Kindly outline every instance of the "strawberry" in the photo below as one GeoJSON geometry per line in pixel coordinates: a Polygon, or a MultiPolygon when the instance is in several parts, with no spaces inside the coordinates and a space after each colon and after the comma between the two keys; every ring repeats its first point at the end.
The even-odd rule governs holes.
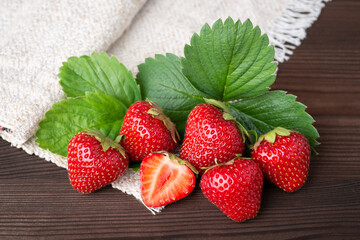
{"type": "Polygon", "coordinates": [[[164,151],[151,153],[141,161],[140,172],[141,197],[145,205],[149,207],[160,207],[183,198],[190,194],[194,189],[196,180],[194,172],[197,173],[196,169],[187,162],[170,153],[164,151]]]}
{"type": "Polygon", "coordinates": [[[74,135],[70,141],[68,147],[68,171],[70,182],[74,189],[82,193],[89,193],[101,188],[106,185],[114,181],[125,172],[128,167],[129,161],[127,155],[120,145],[105,136],[98,131],[91,130],[87,130],[74,135]]]}
{"type": "Polygon", "coordinates": [[[244,221],[256,216],[260,208],[261,198],[261,194],[263,186],[263,176],[260,167],[252,160],[244,158],[236,158],[224,164],[218,164],[206,170],[201,179],[200,185],[202,191],[206,197],[230,218],[235,221],[244,221]]]}
{"type": "Polygon", "coordinates": [[[162,150],[171,152],[176,148],[179,140],[179,136],[174,123],[167,117],[165,115],[160,107],[155,103],[151,101],[139,101],[130,106],[126,113],[120,134],[125,137],[121,140],[121,144],[129,154],[130,162],[139,162],[150,153],[153,152],[162,150]]]}
{"type": "Polygon", "coordinates": [[[185,136],[180,153],[180,158],[188,161],[200,172],[205,172],[202,168],[211,166],[215,164],[215,159],[219,163],[224,163],[234,158],[239,154],[243,154],[245,147],[243,134],[239,129],[237,124],[233,117],[228,113],[223,111],[212,104],[205,103],[197,106],[191,111],[188,117],[185,132],[185,136]]]}
{"type": "Polygon", "coordinates": [[[290,192],[295,191],[303,186],[307,178],[308,172],[310,155],[311,153],[309,143],[305,136],[298,132],[294,131],[290,131],[283,128],[279,127],[260,137],[258,141],[256,142],[252,153],[252,157],[260,166],[266,178],[285,191],[290,192]]]}

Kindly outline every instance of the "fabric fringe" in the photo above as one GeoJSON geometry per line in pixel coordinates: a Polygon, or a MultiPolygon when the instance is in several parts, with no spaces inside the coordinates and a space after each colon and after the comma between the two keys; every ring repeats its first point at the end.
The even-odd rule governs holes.
{"type": "Polygon", "coordinates": [[[306,29],[310,27],[319,16],[323,7],[325,6],[325,2],[329,2],[332,0],[293,0],[286,8],[283,13],[275,22],[273,29],[268,33],[270,41],[275,47],[275,59],[279,62],[283,62],[289,59],[296,47],[300,45],[302,40],[306,37],[306,29]]]}

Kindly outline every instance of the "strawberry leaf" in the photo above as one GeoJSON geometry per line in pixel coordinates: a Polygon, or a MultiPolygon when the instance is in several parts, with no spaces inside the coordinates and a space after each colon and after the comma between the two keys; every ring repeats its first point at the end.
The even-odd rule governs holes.
{"type": "Polygon", "coordinates": [[[176,125],[180,133],[184,133],[186,119],[192,108],[201,103],[204,103],[204,97],[209,98],[210,96],[201,92],[186,78],[182,72],[182,68],[180,58],[172,54],[166,54],[166,56],[160,55],[156,55],[155,58],[147,58],[145,62],[138,66],[139,70],[137,77],[137,81],[141,87],[143,100],[147,98],[161,106],[164,112],[176,125]]]}
{"type": "Polygon", "coordinates": [[[259,27],[253,28],[252,23],[248,20],[242,24],[239,20],[235,24],[232,19],[228,18],[224,23],[220,20],[216,21],[211,28],[208,24],[204,24],[199,35],[195,33],[191,39],[190,45],[186,45],[184,51],[185,57],[182,61],[183,69],[184,74],[192,84],[201,91],[211,96],[211,98],[222,101],[227,101],[256,96],[267,92],[269,87],[275,80],[275,72],[277,65],[274,61],[274,47],[269,45],[269,41],[266,34],[261,35],[259,27]]]}
{"type": "Polygon", "coordinates": [[[120,100],[110,95],[107,95],[101,92],[96,93],[90,92],[86,92],[84,96],[65,99],[53,105],[51,110],[46,113],[46,117],[39,123],[39,128],[40,127],[36,133],[37,139],[36,141],[41,148],[50,150],[52,152],[63,156],[67,156],[67,150],[70,139],[78,132],[89,129],[98,129],[106,136],[114,140],[118,136],[127,108],[120,100]]]}
{"type": "MultiPolygon", "coordinates": [[[[319,145],[316,140],[319,136],[317,131],[312,124],[313,124],[314,120],[309,114],[305,112],[306,106],[296,101],[296,96],[289,94],[283,91],[271,91],[261,95],[251,98],[243,99],[240,101],[232,103],[226,103],[232,115],[248,130],[255,130],[259,136],[260,136],[280,126],[289,129],[295,130],[300,132],[307,137],[311,146],[319,145]]],[[[313,153],[317,153],[314,150],[313,148],[313,153]]]]}
{"type": "Polygon", "coordinates": [[[114,56],[110,57],[105,53],[103,52],[99,54],[94,52],[91,56],[70,57],[67,62],[64,62],[58,75],[60,79],[60,84],[67,97],[73,97],[84,96],[86,91],[93,92],[101,92],[112,96],[119,99],[128,107],[135,102],[141,100],[140,90],[133,77],[131,72],[127,70],[125,66],[117,60],[114,56]]]}
{"type": "Polygon", "coordinates": [[[274,61],[274,47],[269,45],[267,34],[262,35],[258,27],[254,28],[249,20],[243,23],[238,20],[235,24],[230,17],[224,23],[220,20],[216,21],[211,29],[208,24],[203,25],[200,35],[194,34],[191,40],[191,45],[186,45],[184,51],[186,57],[181,59],[172,54],[163,55],[156,55],[155,59],[149,58],[143,64],[139,65],[139,72],[137,76],[137,82],[141,85],[142,96],[158,103],[177,126],[180,133],[184,132],[187,116],[194,106],[205,102],[204,98],[213,99],[224,102],[237,99],[253,97],[267,92],[269,87],[275,80],[276,63],[274,61]]]}
{"type": "Polygon", "coordinates": [[[306,106],[296,101],[296,96],[288,95],[282,91],[275,91],[269,92],[269,87],[275,80],[276,63],[274,61],[274,47],[270,46],[266,34],[262,35],[258,27],[253,28],[249,19],[242,24],[239,20],[235,24],[230,17],[223,23],[220,19],[211,27],[205,24],[199,35],[193,34],[190,45],[186,45],[184,50],[185,58],[181,59],[171,54],[164,56],[156,54],[155,59],[147,58],[145,63],[140,65],[137,80],[141,86],[142,96],[158,103],[169,117],[177,124],[179,131],[183,133],[187,117],[192,108],[208,99],[214,99],[225,103],[229,108],[231,113],[245,128],[249,133],[253,130],[259,136],[279,126],[301,132],[308,138],[311,146],[317,145],[318,132],[313,126],[314,119],[305,112],[306,106]]]}

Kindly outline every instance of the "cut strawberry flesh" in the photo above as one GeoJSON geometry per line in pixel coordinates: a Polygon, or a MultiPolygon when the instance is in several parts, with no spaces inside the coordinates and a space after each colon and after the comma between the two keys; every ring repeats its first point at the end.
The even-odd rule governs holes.
{"type": "Polygon", "coordinates": [[[146,206],[151,207],[160,207],[185,197],[195,188],[195,174],[185,165],[183,165],[169,158],[169,156],[161,153],[152,153],[145,158],[142,162],[140,170],[141,190],[141,197],[146,206]]]}

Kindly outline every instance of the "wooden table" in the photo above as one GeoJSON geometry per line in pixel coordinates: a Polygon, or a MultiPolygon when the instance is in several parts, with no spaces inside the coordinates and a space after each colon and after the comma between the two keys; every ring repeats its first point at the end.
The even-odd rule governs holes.
{"type": "Polygon", "coordinates": [[[308,36],[289,61],[280,65],[277,79],[273,89],[283,89],[298,96],[298,100],[308,106],[307,110],[316,120],[315,125],[319,132],[321,145],[317,147],[319,155],[311,159],[310,174],[307,183],[301,190],[290,194],[276,188],[270,182],[265,182],[260,213],[255,219],[241,223],[233,222],[226,217],[204,197],[199,187],[187,198],[166,207],[161,214],[154,216],[134,198],[110,187],[89,195],[82,195],[73,190],[69,183],[66,170],[62,169],[35,156],[29,156],[24,151],[11,147],[5,140],[0,140],[0,239],[73,239],[86,238],[101,239],[129,237],[155,237],[164,239],[177,238],[208,239],[212,238],[221,239],[229,238],[238,239],[360,239],[360,49],[360,2],[356,0],[336,0],[327,4],[319,19],[308,31],[308,36]]]}

